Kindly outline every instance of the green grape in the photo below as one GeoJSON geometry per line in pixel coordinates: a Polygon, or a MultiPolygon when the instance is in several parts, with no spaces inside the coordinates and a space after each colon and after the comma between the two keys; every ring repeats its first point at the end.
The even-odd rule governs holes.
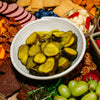
{"type": "Polygon", "coordinates": [[[71,98],[68,100],[76,100],[76,98],[71,98]]]}
{"type": "Polygon", "coordinates": [[[97,82],[95,80],[91,80],[87,83],[89,84],[89,90],[92,91],[90,90],[94,91],[95,90],[97,86],[97,82]]]}
{"type": "Polygon", "coordinates": [[[97,99],[100,100],[100,97],[97,99]]]}
{"type": "Polygon", "coordinates": [[[99,80],[98,85],[100,85],[100,81],[99,80]]]}
{"type": "Polygon", "coordinates": [[[82,84],[80,83],[87,85],[88,85],[88,83],[84,81],[77,81],[78,84],[82,84]]]}
{"type": "Polygon", "coordinates": [[[100,96],[100,85],[97,85],[96,90],[96,94],[99,98],[100,96]]]}
{"type": "Polygon", "coordinates": [[[97,97],[95,93],[93,92],[91,92],[87,94],[80,99],[82,100],[97,100],[97,97]]]}
{"type": "Polygon", "coordinates": [[[77,85],[76,83],[75,88],[74,86],[72,91],[71,91],[73,96],[79,96],[87,92],[88,90],[88,84],[87,83],[83,81],[79,81],[78,83],[77,81],[77,85]]]}
{"type": "Polygon", "coordinates": [[[77,83],[75,80],[71,80],[68,84],[68,88],[71,90],[69,91],[73,90],[73,86],[74,88],[77,83]]]}
{"type": "Polygon", "coordinates": [[[65,97],[57,95],[57,96],[54,97],[53,100],[69,100],[65,98],[65,97]]]}
{"type": "Polygon", "coordinates": [[[65,84],[61,84],[60,86],[59,84],[58,90],[59,94],[64,97],[67,98],[71,96],[71,93],[69,89],[65,84]]]}

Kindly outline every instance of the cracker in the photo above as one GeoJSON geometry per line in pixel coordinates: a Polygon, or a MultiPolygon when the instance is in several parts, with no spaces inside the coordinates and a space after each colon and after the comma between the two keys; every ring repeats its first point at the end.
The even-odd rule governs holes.
{"type": "Polygon", "coordinates": [[[73,8],[76,7],[76,3],[75,5],[72,1],[68,0],[62,0],[61,3],[61,5],[66,6],[67,10],[68,8],[71,9],[73,8]]]}
{"type": "Polygon", "coordinates": [[[61,6],[56,7],[53,11],[54,13],[61,17],[61,15],[62,17],[64,13],[74,8],[71,7],[71,8],[67,6],[59,5],[61,6]]]}
{"type": "Polygon", "coordinates": [[[81,6],[77,5],[76,6],[74,9],[85,9],[81,6]]]}
{"type": "Polygon", "coordinates": [[[31,5],[27,7],[26,6],[25,10],[30,11],[34,11],[34,12],[39,10],[39,8],[32,8],[31,5]]]}
{"type": "Polygon", "coordinates": [[[35,12],[40,10],[38,8],[34,8],[30,10],[33,12],[34,11],[35,12]]]}
{"type": "Polygon", "coordinates": [[[62,0],[61,3],[61,5],[57,7],[53,10],[55,14],[56,14],[61,17],[64,13],[75,8],[77,5],[73,4],[72,1],[68,0],[62,0]]]}
{"type": "Polygon", "coordinates": [[[60,4],[60,0],[44,0],[43,3],[43,7],[53,7],[61,5],[60,4]]]}
{"type": "Polygon", "coordinates": [[[26,6],[25,10],[30,11],[31,11],[31,5],[27,7],[26,6]]]}
{"type": "Polygon", "coordinates": [[[31,4],[31,8],[43,8],[43,0],[32,0],[31,4]]]}
{"type": "Polygon", "coordinates": [[[18,5],[23,7],[28,6],[30,5],[31,1],[32,0],[18,0],[17,3],[18,5]]]}

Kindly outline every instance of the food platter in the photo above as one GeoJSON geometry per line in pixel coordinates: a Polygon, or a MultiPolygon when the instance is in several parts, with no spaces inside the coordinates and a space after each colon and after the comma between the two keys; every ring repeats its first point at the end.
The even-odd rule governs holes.
{"type": "MultiPolygon", "coordinates": [[[[97,100],[97,98],[100,98],[97,94],[100,92],[98,92],[98,88],[93,90],[94,94],[91,93],[91,89],[89,87],[87,90],[87,83],[90,86],[91,83],[89,83],[90,78],[89,78],[90,76],[92,80],[96,80],[99,85],[100,77],[100,67],[99,69],[100,63],[99,64],[100,57],[98,56],[100,49],[100,32],[99,34],[100,28],[100,5],[99,0],[91,0],[93,1],[87,0],[0,0],[0,97],[1,95],[0,100],[6,100],[5,99],[10,100],[59,100],[61,97],[61,100],[87,100],[92,99],[87,95],[94,96],[93,100],[97,100]],[[82,32],[81,29],[86,32],[85,35],[83,31],[83,34],[85,38],[86,39],[83,45],[85,46],[85,42],[86,42],[86,48],[85,55],[83,52],[82,55],[83,56],[80,61],[80,62],[75,65],[73,70],[68,71],[66,75],[64,71],[64,75],[60,74],[61,77],[59,77],[51,79],[43,79],[39,78],[39,80],[35,78],[26,77],[26,75],[19,73],[22,71],[16,71],[18,70],[14,67],[16,66],[13,61],[17,61],[16,60],[14,55],[12,59],[12,49],[11,45],[15,46],[15,55],[17,55],[18,51],[18,43],[19,45],[21,40],[23,45],[24,42],[26,42],[21,39],[26,39],[26,36],[29,36],[32,32],[28,34],[27,33],[33,28],[34,32],[37,31],[49,31],[53,29],[59,29],[62,33],[62,31],[66,32],[66,29],[62,30],[65,26],[58,24],[57,23],[57,19],[60,19],[59,18],[66,22],[67,19],[69,23],[73,23],[74,26],[82,32]],[[74,82],[78,82],[75,89],[74,93],[70,88],[70,86],[68,87],[67,92],[68,93],[67,97],[63,95],[63,89],[61,88],[68,86],[74,79],[74,82]],[[74,24],[75,20],[77,24],[78,20],[79,22],[78,18],[84,18],[84,23],[82,22],[83,26],[79,24],[79,25],[74,24]],[[52,24],[46,24],[46,26],[44,27],[45,21],[52,22],[55,21],[54,24],[54,28],[52,24]],[[86,15],[83,13],[82,17],[80,14],[83,12],[78,12],[79,9],[81,10],[85,10],[86,11],[86,15]],[[81,91],[77,91],[79,85],[85,87],[81,91]],[[34,26],[34,22],[35,23],[38,22],[41,24],[41,20],[45,20],[42,24],[43,25],[35,24],[38,26],[34,26]],[[25,33],[24,36],[21,32],[23,29],[25,33]],[[69,13],[69,15],[65,16],[66,13],[69,13]],[[93,30],[89,32],[89,28],[93,30]],[[75,13],[74,10],[76,9],[78,9],[75,13]],[[29,27],[28,31],[25,31],[29,27]],[[20,38],[20,41],[16,40],[20,38]],[[85,92],[81,92],[84,89],[85,92]],[[1,98],[3,94],[3,99],[1,99],[1,98]],[[20,34],[20,37],[17,36],[20,34]],[[68,89],[72,92],[68,92],[69,90],[68,89]],[[85,16],[87,17],[83,17],[83,15],[85,16]],[[40,26],[40,28],[36,27],[40,26]],[[90,75],[94,75],[93,77],[90,75]],[[87,81],[86,77],[87,79],[88,78],[88,82],[87,81]],[[86,99],[86,97],[88,98],[90,99],[86,99]],[[14,44],[13,42],[14,39],[14,44]],[[59,95],[58,97],[56,96],[59,95]]],[[[74,33],[79,31],[74,31],[72,26],[68,26],[74,33]]],[[[58,36],[55,41],[57,42],[59,40],[58,36]]],[[[49,43],[54,41],[50,38],[49,43]]],[[[22,70],[26,70],[24,65],[22,69],[22,70]]],[[[54,38],[54,33],[52,32],[53,40],[54,38]]],[[[81,41],[78,36],[78,38],[81,44],[81,41]]],[[[21,63],[18,64],[21,66],[21,63]]],[[[78,48],[79,50],[79,46],[78,44],[78,48]]],[[[50,56],[45,55],[48,57],[50,56]]],[[[59,20],[58,23],[60,23],[59,20]]],[[[54,57],[58,55],[53,56],[54,57]]]]}

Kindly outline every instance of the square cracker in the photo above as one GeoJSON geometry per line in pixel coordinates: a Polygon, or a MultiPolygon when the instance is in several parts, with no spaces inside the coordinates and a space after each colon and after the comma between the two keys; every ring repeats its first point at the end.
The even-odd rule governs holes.
{"type": "Polygon", "coordinates": [[[61,5],[60,4],[60,0],[44,0],[43,3],[43,7],[53,7],[61,5]]]}
{"type": "Polygon", "coordinates": [[[61,2],[60,6],[56,7],[53,11],[54,13],[61,17],[62,15],[63,17],[63,14],[70,10],[75,9],[73,8],[78,8],[78,5],[74,4],[72,1],[68,0],[61,0],[61,2]]]}
{"type": "Polygon", "coordinates": [[[32,7],[31,9],[31,5],[27,7],[26,6],[25,10],[30,11],[31,11],[32,7]]]}
{"type": "Polygon", "coordinates": [[[70,0],[61,0],[61,4],[59,5],[68,6],[67,9],[68,7],[71,8],[76,6],[76,4],[75,4],[70,0]]]}
{"type": "Polygon", "coordinates": [[[32,12],[40,11],[39,10],[39,8],[32,8],[31,5],[25,8],[25,10],[32,12]]]}
{"type": "Polygon", "coordinates": [[[62,15],[63,17],[64,13],[68,11],[73,9],[74,7],[70,5],[65,6],[67,5],[66,4],[62,4],[64,5],[61,5],[57,7],[53,10],[54,13],[61,17],[62,15]]]}
{"type": "Polygon", "coordinates": [[[31,1],[32,0],[18,0],[17,3],[18,5],[23,7],[28,6],[30,5],[31,1]]]}
{"type": "Polygon", "coordinates": [[[81,6],[77,5],[76,6],[74,9],[85,9],[81,6]]]}
{"type": "Polygon", "coordinates": [[[61,17],[67,10],[65,6],[61,5],[57,7],[53,10],[54,13],[61,17]]]}
{"type": "Polygon", "coordinates": [[[31,3],[31,8],[43,8],[43,0],[32,0],[31,3]]]}

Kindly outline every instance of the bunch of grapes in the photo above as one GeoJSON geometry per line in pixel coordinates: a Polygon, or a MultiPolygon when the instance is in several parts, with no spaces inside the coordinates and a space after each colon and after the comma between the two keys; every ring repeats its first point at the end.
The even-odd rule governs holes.
{"type": "Polygon", "coordinates": [[[77,81],[77,82],[73,80],[71,80],[68,84],[68,86],[64,84],[59,85],[58,87],[58,91],[59,95],[56,96],[52,99],[55,100],[100,100],[100,80],[98,83],[94,80],[89,80],[88,82],[82,81],[77,81]]]}
{"type": "Polygon", "coordinates": [[[40,18],[44,16],[51,16],[58,17],[58,15],[54,14],[55,13],[51,10],[47,10],[39,9],[40,10],[34,13],[34,14],[36,18],[40,18]]]}

